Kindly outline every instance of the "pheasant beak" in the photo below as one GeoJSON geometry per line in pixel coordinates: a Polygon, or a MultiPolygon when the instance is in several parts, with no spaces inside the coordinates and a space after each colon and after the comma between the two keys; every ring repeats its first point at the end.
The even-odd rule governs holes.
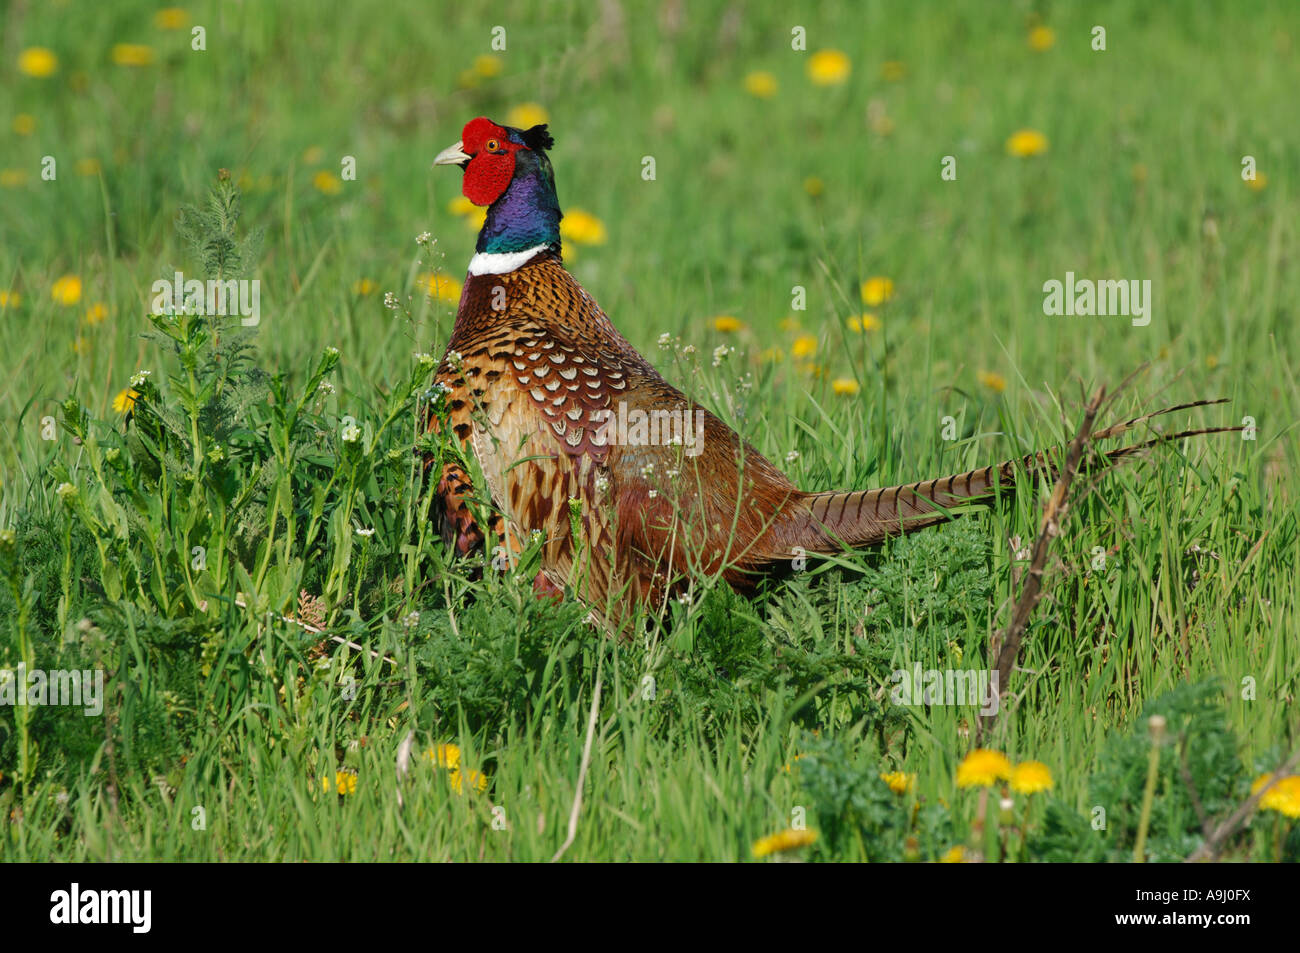
{"type": "Polygon", "coordinates": [[[464,152],[462,140],[456,143],[440,152],[436,157],[433,164],[435,167],[439,165],[463,165],[469,162],[472,157],[464,152]]]}

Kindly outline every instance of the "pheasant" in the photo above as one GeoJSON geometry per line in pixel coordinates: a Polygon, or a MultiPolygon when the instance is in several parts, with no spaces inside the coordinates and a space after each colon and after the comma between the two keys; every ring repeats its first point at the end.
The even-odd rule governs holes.
{"type": "MultiPolygon", "coordinates": [[[[476,488],[463,465],[446,464],[437,489],[446,507],[445,531],[462,554],[485,540],[466,504],[488,496],[495,514],[488,529],[514,558],[528,538],[540,534],[541,568],[534,584],[540,595],[556,598],[568,591],[608,627],[619,632],[639,607],[653,610],[681,591],[693,575],[720,576],[738,591],[749,591],[766,576],[782,573],[802,556],[866,547],[952,518],[952,508],[990,500],[999,486],[1012,487],[1018,469],[1051,474],[1052,466],[1043,453],[950,476],[872,490],[805,492],[715,416],[668,383],[627,340],[563,265],[559,225],[562,217],[548,151],[554,143],[544,124],[523,131],[479,117],[465,125],[461,140],[437,155],[434,165],[460,166],[464,196],[488,210],[468,269],[452,333],[435,379],[445,393],[446,422],[460,446],[473,455],[486,486],[476,488]]],[[[1091,434],[1096,440],[1115,436],[1153,416],[1217,401],[1198,401],[1149,414],[1091,434]]],[[[1155,440],[1107,453],[1112,460],[1139,451],[1155,440]]],[[[440,415],[430,414],[429,428],[443,427],[440,415]]],[[[1201,429],[1168,436],[1172,439],[1211,431],[1201,429]]]]}

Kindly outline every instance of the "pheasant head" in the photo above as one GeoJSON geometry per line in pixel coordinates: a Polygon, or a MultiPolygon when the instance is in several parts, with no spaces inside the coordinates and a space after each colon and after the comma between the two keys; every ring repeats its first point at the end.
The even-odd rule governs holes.
{"type": "Polygon", "coordinates": [[[545,249],[559,255],[561,247],[559,224],[562,215],[556,194],[553,170],[546,152],[554,143],[544,123],[524,130],[498,124],[484,117],[477,117],[465,125],[461,140],[438,154],[434,165],[459,165],[463,171],[462,192],[473,204],[487,208],[486,219],[478,237],[476,252],[488,254],[514,254],[545,249]]]}

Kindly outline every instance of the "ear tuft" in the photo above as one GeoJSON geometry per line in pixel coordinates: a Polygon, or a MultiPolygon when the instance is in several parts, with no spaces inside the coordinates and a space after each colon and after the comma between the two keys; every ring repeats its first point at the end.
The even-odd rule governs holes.
{"type": "Polygon", "coordinates": [[[547,124],[543,123],[532,127],[522,133],[522,139],[527,147],[536,151],[545,151],[553,147],[554,140],[547,130],[547,124]]]}

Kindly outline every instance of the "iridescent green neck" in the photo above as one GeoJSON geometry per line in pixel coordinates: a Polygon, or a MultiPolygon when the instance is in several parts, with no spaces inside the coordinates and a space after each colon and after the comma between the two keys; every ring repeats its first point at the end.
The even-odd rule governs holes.
{"type": "Polygon", "coordinates": [[[517,154],[515,173],[508,188],[489,208],[476,245],[476,251],[492,254],[518,252],[544,244],[558,254],[561,248],[559,225],[562,215],[556,193],[552,169],[544,152],[522,148],[517,154]]]}

